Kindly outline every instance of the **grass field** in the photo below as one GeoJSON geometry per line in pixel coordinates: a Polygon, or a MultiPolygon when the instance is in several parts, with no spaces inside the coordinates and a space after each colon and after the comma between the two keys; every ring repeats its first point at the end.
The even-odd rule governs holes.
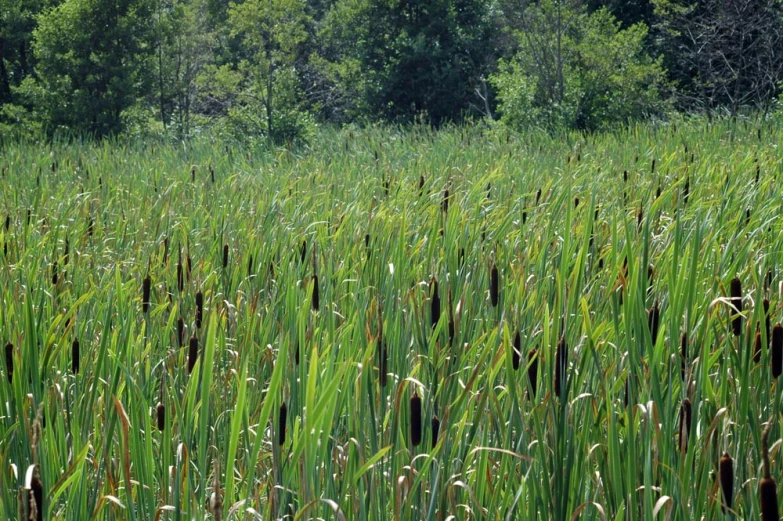
{"type": "Polygon", "coordinates": [[[0,244],[0,342],[5,346],[0,378],[0,517],[69,520],[317,519],[554,519],[759,519],[764,478],[762,439],[767,426],[771,478],[781,473],[781,387],[772,372],[783,356],[781,300],[783,277],[783,129],[767,123],[725,121],[634,128],[596,136],[509,135],[477,128],[325,132],[309,149],[258,151],[200,141],[179,145],[115,143],[7,146],[0,155],[0,244]]]}

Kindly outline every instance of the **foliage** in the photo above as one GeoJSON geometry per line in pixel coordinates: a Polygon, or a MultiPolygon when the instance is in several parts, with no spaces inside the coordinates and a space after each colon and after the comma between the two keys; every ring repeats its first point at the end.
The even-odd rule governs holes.
{"type": "Polygon", "coordinates": [[[73,131],[105,136],[122,130],[121,114],[145,95],[150,83],[150,60],[152,48],[149,44],[150,19],[152,14],[152,0],[118,0],[111,2],[96,0],[67,0],[38,17],[38,25],[34,33],[34,48],[37,60],[37,82],[33,87],[46,123],[53,130],[63,126],[73,131]]]}
{"type": "Polygon", "coordinates": [[[499,97],[499,108],[505,122],[515,128],[541,125],[548,129],[567,128],[595,130],[662,113],[666,110],[666,78],[660,59],[653,59],[645,53],[644,42],[647,32],[645,25],[637,24],[621,30],[613,16],[604,9],[589,14],[575,5],[557,0],[546,0],[525,10],[523,28],[517,33],[521,48],[511,60],[501,60],[498,73],[490,77],[499,97]]]}
{"type": "Polygon", "coordinates": [[[342,91],[354,104],[353,117],[380,117],[393,121],[411,121],[414,117],[422,115],[434,124],[457,120],[479,100],[475,92],[494,59],[491,47],[492,12],[490,3],[482,0],[405,0],[336,0],[321,26],[320,36],[324,41],[328,72],[342,91]]]}
{"type": "Polygon", "coordinates": [[[781,381],[773,378],[763,299],[768,297],[771,325],[781,322],[783,228],[781,199],[783,126],[741,118],[642,124],[605,134],[507,133],[503,127],[372,128],[324,132],[300,150],[234,147],[205,136],[174,144],[109,140],[5,145],[0,163],[0,404],[0,519],[17,519],[28,468],[37,463],[42,487],[42,518],[53,521],[96,519],[152,520],[327,519],[375,520],[470,519],[560,520],[759,519],[761,432],[769,421],[772,475],[780,477],[781,381]],[[725,512],[715,469],[724,450],[735,460],[732,512],[725,512]],[[732,278],[742,281],[742,334],[734,336],[728,296],[732,278]],[[423,443],[412,446],[409,404],[415,390],[421,400],[423,443]],[[566,346],[561,395],[554,394],[558,344],[566,346]],[[432,328],[433,278],[437,280],[443,313],[432,328]],[[690,429],[681,428],[680,411],[685,398],[691,402],[690,429]],[[492,265],[498,269],[498,306],[491,305],[492,265]],[[203,325],[195,326],[197,291],[203,296],[203,325]],[[657,337],[650,329],[648,309],[660,311],[657,337]],[[196,342],[194,371],[187,371],[191,335],[196,342]],[[431,418],[440,418],[440,437],[432,444],[431,418]],[[537,386],[531,387],[528,371],[536,360],[537,386]],[[73,363],[73,340],[80,342],[77,372],[73,363]],[[9,375],[4,346],[9,342],[13,372],[9,375]],[[320,308],[312,309],[317,274],[320,308]],[[760,336],[759,361],[754,360],[756,330],[760,336]],[[287,421],[280,424],[280,404],[287,405],[287,421]],[[688,351],[681,355],[681,334],[687,335],[688,351]]]}

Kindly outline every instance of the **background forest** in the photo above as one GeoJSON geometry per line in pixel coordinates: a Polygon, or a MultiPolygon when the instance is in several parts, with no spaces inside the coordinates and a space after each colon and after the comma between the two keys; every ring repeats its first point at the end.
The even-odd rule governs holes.
{"type": "Polygon", "coordinates": [[[434,126],[470,120],[502,121],[513,128],[599,130],[636,120],[665,117],[675,111],[735,114],[749,107],[767,113],[775,110],[783,76],[783,3],[777,0],[710,0],[690,3],[677,0],[541,0],[533,3],[502,0],[63,0],[0,0],[0,134],[3,138],[74,133],[100,137],[119,134],[188,137],[209,130],[211,136],[282,143],[308,139],[320,124],[425,122],[434,126]]]}

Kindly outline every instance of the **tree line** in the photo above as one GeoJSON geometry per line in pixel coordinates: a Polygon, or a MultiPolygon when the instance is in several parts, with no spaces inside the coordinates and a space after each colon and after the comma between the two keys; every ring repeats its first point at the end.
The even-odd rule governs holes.
{"type": "Polygon", "coordinates": [[[502,121],[513,128],[580,129],[590,131],[645,118],[664,117],[672,111],[739,111],[747,107],[769,111],[780,93],[783,70],[783,4],[778,0],[537,0],[181,0],[0,0],[0,132],[4,135],[51,135],[63,130],[100,137],[124,133],[190,136],[206,129],[230,137],[281,142],[304,139],[320,124],[421,121],[434,125],[480,118],[502,121]]]}

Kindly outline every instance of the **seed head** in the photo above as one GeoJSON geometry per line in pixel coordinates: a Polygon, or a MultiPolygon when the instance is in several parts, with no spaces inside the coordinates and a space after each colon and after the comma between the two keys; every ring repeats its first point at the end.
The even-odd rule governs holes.
{"type": "Polygon", "coordinates": [[[421,441],[422,431],[422,406],[421,399],[414,389],[414,393],[410,400],[410,427],[411,445],[415,447],[419,445],[421,441]]]}
{"type": "Polygon", "coordinates": [[[733,490],[734,474],[733,461],[731,457],[728,453],[724,452],[719,462],[719,474],[720,484],[723,494],[724,500],[724,504],[723,508],[724,512],[732,507],[733,490]]]}
{"type": "Polygon", "coordinates": [[[656,344],[658,335],[660,319],[660,309],[657,300],[650,309],[648,313],[648,325],[649,327],[653,345],[656,344]]]}
{"type": "Polygon", "coordinates": [[[682,453],[687,452],[689,434],[691,430],[691,423],[692,407],[689,399],[685,398],[681,405],[679,416],[679,430],[680,448],[682,453]]]}
{"type": "Polygon", "coordinates": [[[490,273],[490,294],[491,302],[493,307],[497,307],[498,303],[499,295],[499,277],[498,270],[495,264],[493,263],[490,273]]]}
{"type": "Polygon", "coordinates": [[[200,291],[195,294],[196,309],[195,318],[196,327],[199,329],[201,328],[203,319],[203,293],[200,291]]]}
{"type": "Polygon", "coordinates": [[[286,439],[286,433],[287,411],[287,407],[285,402],[283,401],[280,406],[279,410],[278,423],[278,442],[280,446],[284,446],[286,439]]]}
{"type": "Polygon", "coordinates": [[[149,275],[143,279],[142,290],[142,310],[144,314],[148,313],[150,301],[151,283],[151,279],[149,275]]]}
{"type": "Polygon", "coordinates": [[[188,358],[188,374],[191,374],[196,364],[198,357],[198,340],[196,336],[191,336],[189,343],[188,358]]]}
{"type": "Polygon", "coordinates": [[[537,390],[538,362],[537,351],[534,347],[528,354],[528,378],[530,385],[531,395],[535,397],[537,390]]]}
{"type": "Polygon", "coordinates": [[[71,358],[71,370],[73,374],[78,374],[80,369],[80,344],[78,339],[74,339],[72,343],[71,358]]]}
{"type": "Polygon", "coordinates": [[[227,268],[228,264],[229,252],[229,248],[228,244],[224,244],[223,249],[223,254],[222,265],[224,269],[227,268]]]}
{"type": "Polygon", "coordinates": [[[431,311],[431,326],[434,330],[440,320],[441,310],[441,303],[438,291],[438,285],[437,281],[434,277],[430,283],[431,301],[430,305],[431,311]]]}
{"type": "Polygon", "coordinates": [[[764,476],[759,483],[761,521],[779,521],[779,513],[777,497],[776,483],[771,474],[769,456],[768,441],[769,433],[771,426],[771,421],[765,429],[762,436],[762,452],[764,476]]]}
{"type": "Polygon", "coordinates": [[[184,321],[182,317],[178,317],[177,324],[177,335],[178,347],[182,347],[184,342],[184,321]]]}
{"type": "Polygon", "coordinates": [[[731,280],[730,287],[730,302],[733,307],[731,309],[731,313],[733,317],[732,322],[733,333],[735,337],[740,336],[742,327],[742,318],[741,314],[743,310],[742,303],[742,294],[741,283],[738,277],[736,277],[731,280]]]}
{"type": "Polygon", "coordinates": [[[312,278],[313,279],[312,302],[312,308],[314,311],[318,311],[320,307],[318,276],[315,273],[312,278]]]}
{"type": "Polygon", "coordinates": [[[159,402],[156,407],[156,421],[158,430],[162,432],[165,430],[165,417],[166,419],[165,411],[165,407],[163,403],[159,402]]]}
{"type": "Polygon", "coordinates": [[[432,438],[431,445],[434,450],[437,443],[439,436],[440,426],[440,422],[439,418],[435,415],[431,420],[432,438]]]}
{"type": "Polygon", "coordinates": [[[516,331],[513,343],[512,360],[512,364],[514,371],[518,370],[520,364],[521,352],[521,337],[519,331],[516,331]]]}
{"type": "Polygon", "coordinates": [[[13,359],[13,351],[14,347],[12,343],[8,342],[5,346],[5,359],[7,377],[10,384],[12,380],[14,370],[13,359]]]}

